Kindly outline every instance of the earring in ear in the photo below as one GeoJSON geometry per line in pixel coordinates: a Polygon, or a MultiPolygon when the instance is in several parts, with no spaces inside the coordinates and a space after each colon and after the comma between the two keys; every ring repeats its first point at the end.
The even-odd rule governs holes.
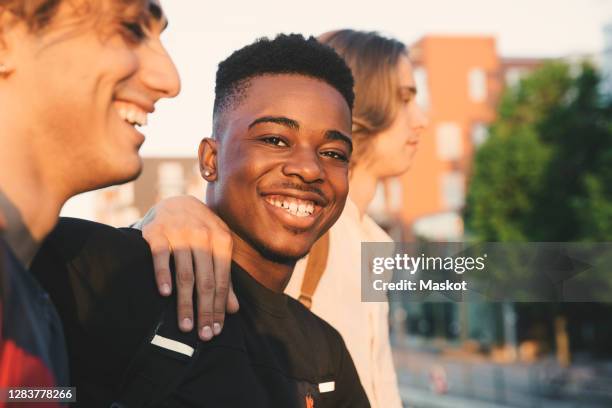
{"type": "Polygon", "coordinates": [[[207,170],[204,172],[204,176],[207,177],[209,177],[211,174],[211,172],[207,170]]]}

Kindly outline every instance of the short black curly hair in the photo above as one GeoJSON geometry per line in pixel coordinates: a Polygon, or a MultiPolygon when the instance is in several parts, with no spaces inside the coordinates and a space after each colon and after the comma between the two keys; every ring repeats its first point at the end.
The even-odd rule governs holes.
{"type": "Polygon", "coordinates": [[[354,82],[351,71],[342,58],[331,47],[322,44],[313,37],[306,39],[300,34],[280,34],[273,39],[261,38],[251,44],[236,51],[219,64],[216,76],[215,96],[213,118],[216,128],[218,116],[228,108],[232,108],[242,101],[249,86],[249,79],[262,75],[275,74],[298,74],[322,80],[336,89],[344,98],[352,112],[355,95],[353,90],[354,82]]]}

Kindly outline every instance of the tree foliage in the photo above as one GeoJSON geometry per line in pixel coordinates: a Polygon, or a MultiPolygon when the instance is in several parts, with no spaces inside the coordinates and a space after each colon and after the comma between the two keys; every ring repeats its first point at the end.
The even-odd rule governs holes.
{"type": "Polygon", "coordinates": [[[577,68],[562,62],[550,62],[522,80],[517,86],[506,90],[499,104],[497,119],[490,128],[490,136],[477,152],[466,207],[466,226],[481,241],[604,241],[612,239],[612,103],[604,101],[598,92],[600,80],[597,70],[586,62],[577,68]]]}

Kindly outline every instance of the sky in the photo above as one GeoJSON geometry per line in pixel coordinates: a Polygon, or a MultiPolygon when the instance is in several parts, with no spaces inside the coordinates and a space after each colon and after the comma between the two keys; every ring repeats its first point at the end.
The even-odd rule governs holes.
{"type": "Polygon", "coordinates": [[[451,0],[403,1],[381,0],[372,1],[314,0],[298,2],[274,0],[244,1],[161,0],[170,22],[163,39],[176,64],[182,79],[182,92],[176,99],[159,102],[156,113],[149,119],[149,126],[143,130],[148,139],[140,152],[145,156],[194,156],[200,139],[210,135],[215,71],[218,63],[234,51],[262,36],[272,36],[280,32],[297,32],[309,35],[316,35],[333,29],[350,28],[365,30],[376,30],[395,37],[409,45],[426,34],[458,34],[491,35],[496,38],[499,53],[504,56],[536,56],[557,57],[579,54],[597,54],[603,50],[603,25],[612,22],[612,0],[451,0]]]}

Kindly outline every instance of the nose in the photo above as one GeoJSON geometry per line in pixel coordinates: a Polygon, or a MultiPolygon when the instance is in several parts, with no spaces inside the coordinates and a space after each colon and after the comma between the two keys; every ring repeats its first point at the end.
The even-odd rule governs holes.
{"type": "Polygon", "coordinates": [[[287,176],[296,176],[306,183],[322,182],[323,180],[324,171],[320,162],[320,157],[314,149],[307,147],[299,147],[292,151],[292,152],[283,166],[283,173],[287,176]]]}
{"type": "Polygon", "coordinates": [[[412,117],[413,128],[420,134],[429,124],[429,117],[419,105],[415,103],[414,105],[414,109],[412,117]]]}
{"type": "Polygon", "coordinates": [[[148,45],[144,46],[141,57],[141,78],[147,88],[156,93],[158,98],[173,98],[179,94],[181,87],[179,75],[177,69],[168,53],[159,40],[150,41],[148,45]]]}
{"type": "Polygon", "coordinates": [[[411,139],[416,142],[419,140],[425,128],[428,126],[429,122],[428,116],[418,104],[415,101],[412,105],[408,118],[409,118],[409,125],[411,129],[411,139]]]}

